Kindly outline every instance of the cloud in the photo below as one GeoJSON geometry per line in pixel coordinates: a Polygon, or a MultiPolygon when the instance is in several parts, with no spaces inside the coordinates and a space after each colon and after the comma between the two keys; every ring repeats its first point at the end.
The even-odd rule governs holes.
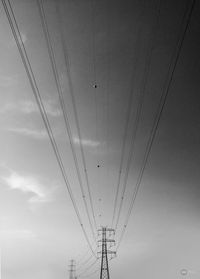
{"type": "Polygon", "coordinates": [[[20,174],[13,170],[3,166],[2,165],[3,173],[1,171],[1,174],[0,179],[12,190],[17,190],[22,192],[23,193],[28,194],[26,195],[30,210],[34,210],[39,208],[45,204],[51,202],[55,201],[56,197],[58,197],[58,195],[60,187],[58,182],[54,181],[44,181],[42,182],[37,178],[33,176],[29,175],[24,175],[20,174]]]}
{"type": "Polygon", "coordinates": [[[46,140],[48,138],[48,134],[47,134],[46,130],[42,129],[38,130],[40,129],[21,128],[7,128],[6,130],[10,132],[16,133],[19,134],[26,136],[31,137],[38,140],[46,140]]]}
{"type": "Polygon", "coordinates": [[[32,177],[28,176],[24,176],[20,175],[15,172],[11,172],[7,177],[3,177],[4,182],[12,189],[17,189],[23,192],[27,193],[31,193],[35,195],[38,199],[44,199],[46,195],[46,192],[42,186],[39,182],[39,181],[32,177]]]}
{"type": "Polygon", "coordinates": [[[100,145],[100,142],[91,140],[89,139],[82,139],[80,143],[80,139],[76,137],[75,136],[73,140],[75,144],[80,145],[81,142],[83,146],[92,147],[96,147],[100,145]]]}
{"type": "MultiPolygon", "coordinates": [[[[24,114],[28,115],[29,114],[38,114],[40,113],[38,107],[36,103],[30,100],[25,100],[15,103],[8,103],[1,108],[0,111],[1,113],[12,112],[24,114]]],[[[56,102],[55,102],[52,100],[47,100],[43,101],[45,109],[48,115],[54,117],[58,117],[61,115],[61,111],[57,106],[56,102]]],[[[0,81],[1,83],[1,79],[0,81]]]]}

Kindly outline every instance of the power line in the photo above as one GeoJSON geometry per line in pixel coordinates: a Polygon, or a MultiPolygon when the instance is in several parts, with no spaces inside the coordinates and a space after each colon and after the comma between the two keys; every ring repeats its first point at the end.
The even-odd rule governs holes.
{"type": "MultiPolygon", "coordinates": [[[[93,257],[92,253],[89,257],[86,257],[88,258],[84,260],[81,264],[79,262],[79,267],[76,269],[79,270],[83,269],[86,264],[93,258],[93,257]]],[[[96,252],[98,247],[97,247],[93,250],[96,252]]]]}
{"type": "Polygon", "coordinates": [[[82,276],[78,276],[84,278],[88,278],[100,271],[100,268],[97,269],[88,274],[82,276]]]}
{"type": "MultiPolygon", "coordinates": [[[[80,259],[76,260],[76,264],[78,265],[82,265],[85,260],[85,258],[88,258],[85,256],[88,256],[88,254],[90,251],[89,247],[87,247],[87,249],[83,252],[85,253],[83,253],[78,256],[79,258],[80,259]]],[[[95,244],[95,248],[92,249],[95,251],[97,250],[97,243],[95,240],[92,244],[92,246],[93,248],[95,244]]]]}
{"type": "Polygon", "coordinates": [[[93,63],[92,62],[93,72],[93,82],[94,94],[95,112],[95,126],[96,130],[95,132],[95,136],[96,142],[98,139],[98,114],[97,97],[97,81],[96,64],[96,52],[95,35],[95,17],[96,13],[95,4],[96,0],[91,0],[92,7],[91,8],[91,26],[92,30],[91,46],[92,50],[91,52],[93,63]]]}
{"type": "Polygon", "coordinates": [[[99,261],[99,259],[97,259],[93,262],[86,268],[80,273],[76,276],[79,277],[86,273],[87,271],[99,261]]]}
{"type": "Polygon", "coordinates": [[[164,109],[171,85],[176,67],[179,59],[183,44],[185,37],[191,18],[195,3],[195,0],[191,1],[188,1],[188,4],[184,13],[181,25],[181,29],[180,36],[178,39],[178,41],[172,57],[168,71],[166,80],[164,85],[164,89],[160,98],[159,104],[154,120],[150,135],[145,152],[145,153],[142,166],[139,173],[134,191],[132,197],[128,212],[125,221],[122,232],[119,239],[117,249],[118,250],[122,240],[130,218],[132,210],[134,205],[143,176],[147,163],[152,147],[158,128],[161,117],[164,109]]]}
{"type": "Polygon", "coordinates": [[[132,59],[132,66],[133,64],[131,79],[131,87],[128,98],[128,105],[125,122],[125,126],[123,135],[121,152],[119,168],[117,182],[116,192],[115,196],[113,213],[112,218],[112,222],[111,227],[113,227],[114,221],[116,217],[117,205],[119,193],[120,185],[121,181],[122,171],[124,159],[126,142],[127,137],[128,133],[128,129],[131,117],[131,111],[133,99],[134,88],[133,88],[135,80],[135,73],[138,61],[138,57],[139,57],[138,53],[140,49],[141,31],[141,26],[140,26],[137,32],[137,38],[135,44],[135,50],[132,59]]]}
{"type": "Polygon", "coordinates": [[[37,83],[32,69],[31,64],[26,51],[20,32],[14,13],[12,6],[9,0],[7,0],[8,4],[7,5],[6,0],[1,0],[11,29],[21,57],[24,67],[32,89],[35,98],[45,126],[58,164],[66,186],[71,200],[76,214],[80,225],[82,229],[85,238],[95,258],[97,258],[93,250],[87,234],[83,225],[80,214],[73,195],[72,190],[67,177],[63,162],[60,155],[59,150],[54,137],[43,103],[37,83]]]}
{"type": "Polygon", "coordinates": [[[91,207],[93,220],[95,228],[97,231],[97,227],[96,220],[94,210],[91,188],[89,181],[85,156],[84,150],[82,142],[82,137],[79,122],[74,93],[73,84],[71,78],[70,64],[68,51],[67,48],[67,44],[64,35],[63,25],[62,22],[62,18],[59,7],[57,1],[54,2],[58,5],[56,5],[57,9],[56,7],[57,12],[59,25],[60,29],[61,40],[64,56],[64,58],[66,69],[68,79],[69,87],[73,108],[75,119],[78,135],[80,144],[81,156],[84,169],[85,176],[87,188],[89,196],[90,205],[91,207]]]}
{"type": "Polygon", "coordinates": [[[64,97],[59,78],[59,76],[56,64],[54,52],[52,45],[49,31],[44,9],[43,2],[42,0],[37,0],[37,5],[38,7],[41,20],[43,31],[44,32],[48,50],[48,52],[50,59],[54,76],[59,97],[59,99],[64,119],[64,121],[67,132],[69,138],[70,146],[72,153],[76,169],[78,179],[81,191],[82,197],[86,211],[90,226],[94,240],[96,240],[95,234],[93,228],[90,216],[85,194],[84,191],[83,184],[79,167],[78,161],[75,150],[73,140],[73,138],[70,125],[66,107],[64,99],[64,97]]]}
{"type": "Polygon", "coordinates": [[[81,270],[85,264],[86,264],[93,258],[91,254],[77,269],[77,270],[81,270]]]}
{"type": "Polygon", "coordinates": [[[133,157],[133,153],[135,144],[136,137],[140,119],[146,90],[146,86],[150,68],[152,56],[157,27],[158,25],[160,13],[160,3],[161,1],[159,0],[156,12],[155,22],[153,27],[151,40],[150,43],[150,47],[148,48],[147,55],[142,83],[142,87],[140,91],[139,96],[136,114],[134,121],[132,132],[131,140],[131,144],[130,151],[128,157],[124,180],[120,202],[119,208],[116,220],[115,226],[115,230],[117,230],[118,225],[122,208],[123,203],[124,201],[124,197],[127,185],[129,170],[130,170],[131,162],[133,157]]]}
{"type": "Polygon", "coordinates": [[[109,131],[110,113],[110,91],[111,67],[111,42],[110,38],[111,34],[111,26],[110,17],[111,19],[110,12],[111,8],[110,5],[110,1],[107,1],[107,20],[106,24],[107,44],[107,72],[106,91],[106,108],[105,112],[106,118],[106,126],[105,124],[106,130],[106,144],[107,162],[107,187],[109,187],[109,157],[110,145],[109,140],[110,142],[109,135],[109,131]]]}
{"type": "Polygon", "coordinates": [[[80,258],[75,262],[77,262],[77,266],[78,265],[82,264],[82,261],[86,259],[85,258],[88,254],[90,251],[90,249],[88,249],[84,252],[86,253],[82,253],[84,254],[77,256],[80,258]]]}
{"type": "Polygon", "coordinates": [[[96,13],[95,4],[96,0],[92,0],[92,27],[91,25],[92,29],[92,47],[93,51],[92,49],[93,59],[93,66],[94,80],[94,84],[95,86],[97,81],[96,78],[97,80],[96,71],[96,51],[95,36],[95,19],[96,13]]]}

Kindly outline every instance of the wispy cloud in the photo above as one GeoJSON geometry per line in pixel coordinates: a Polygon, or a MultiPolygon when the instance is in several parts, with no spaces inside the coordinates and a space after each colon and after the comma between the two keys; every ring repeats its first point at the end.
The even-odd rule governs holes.
{"type": "MultiPolygon", "coordinates": [[[[34,102],[30,100],[25,100],[15,103],[11,102],[4,105],[0,110],[1,113],[11,112],[24,114],[28,115],[29,114],[39,114],[39,110],[37,104],[34,102]]],[[[61,115],[61,111],[57,106],[56,102],[52,100],[46,100],[42,103],[44,103],[45,109],[48,115],[54,117],[58,117],[61,115]]]]}
{"type": "Polygon", "coordinates": [[[16,190],[20,191],[25,194],[27,194],[27,202],[29,203],[29,207],[32,211],[33,210],[37,209],[40,205],[50,202],[54,201],[59,188],[58,183],[54,182],[54,183],[47,181],[40,182],[42,181],[37,178],[37,177],[30,175],[23,175],[13,170],[6,168],[5,170],[3,166],[4,173],[0,175],[0,179],[12,190],[16,190]]]}
{"type": "Polygon", "coordinates": [[[15,172],[11,172],[7,177],[3,177],[4,182],[12,189],[17,189],[23,192],[27,193],[31,193],[36,197],[39,199],[44,199],[46,195],[46,192],[43,187],[36,178],[29,176],[23,176],[15,172]]]}
{"type": "Polygon", "coordinates": [[[16,133],[21,135],[33,138],[37,140],[46,140],[48,138],[48,134],[47,134],[46,130],[42,129],[38,129],[22,128],[16,128],[13,127],[5,129],[10,132],[16,133]]]}
{"type": "Polygon", "coordinates": [[[100,142],[99,141],[95,141],[88,139],[82,139],[80,142],[80,139],[76,137],[75,136],[73,140],[75,144],[80,145],[82,143],[83,146],[92,147],[96,147],[100,145],[100,142]]]}

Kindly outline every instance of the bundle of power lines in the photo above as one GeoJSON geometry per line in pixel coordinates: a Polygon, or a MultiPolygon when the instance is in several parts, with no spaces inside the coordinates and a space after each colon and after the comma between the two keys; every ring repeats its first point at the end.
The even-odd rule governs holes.
{"type": "MultiPolygon", "coordinates": [[[[83,145],[74,92],[71,76],[69,56],[66,42],[64,34],[63,23],[60,8],[59,1],[55,1],[58,24],[60,31],[60,37],[66,70],[66,77],[68,81],[70,94],[72,102],[76,126],[80,143],[81,159],[87,188],[88,200],[83,185],[83,179],[80,169],[80,165],[75,150],[69,118],[59,77],[54,51],[52,45],[49,27],[47,22],[43,0],[36,0],[47,47],[49,57],[57,90],[66,130],[69,140],[81,193],[89,224],[93,240],[89,238],[78,207],[73,194],[72,187],[69,182],[66,171],[50,123],[32,67],[21,35],[15,14],[10,0],[2,0],[2,3],[25,69],[32,91],[41,114],[42,119],[48,135],[60,170],[71,200],[74,210],[91,253],[85,260],[88,251],[79,262],[77,271],[79,277],[88,277],[100,270],[88,271],[99,261],[96,254],[97,246],[97,223],[94,210],[93,200],[83,145]],[[92,257],[96,258],[91,263],[92,257]]],[[[156,2],[154,22],[148,48],[147,49],[145,65],[140,91],[138,95],[138,99],[136,113],[132,127],[131,134],[131,144],[125,170],[125,175],[122,183],[122,171],[125,159],[125,148],[128,131],[131,121],[131,111],[133,99],[133,85],[135,77],[135,73],[140,45],[140,38],[142,29],[139,23],[135,44],[132,65],[132,83],[128,98],[128,105],[125,122],[121,151],[119,168],[111,223],[111,227],[118,231],[120,217],[124,200],[131,163],[133,159],[136,137],[140,121],[146,90],[147,82],[152,61],[152,54],[156,39],[160,15],[161,0],[156,2]],[[120,185],[122,185],[122,190],[120,196],[120,185]]],[[[120,246],[128,224],[138,192],[157,131],[162,114],[169,92],[173,77],[180,55],[195,3],[195,0],[188,1],[184,12],[176,45],[172,55],[163,89],[160,95],[159,103],[157,108],[145,150],[141,167],[138,174],[135,187],[133,188],[132,195],[128,210],[124,220],[121,232],[118,239],[118,244],[116,250],[118,250],[120,246]]],[[[95,6],[92,0],[93,6],[93,32],[93,46],[94,82],[96,85],[96,79],[95,34],[94,22],[95,16],[95,6]]],[[[107,88],[107,119],[109,118],[109,88],[107,88]]],[[[108,147],[108,128],[107,130],[107,149],[108,147]]],[[[109,77],[106,85],[109,87],[109,77]]],[[[143,13],[141,13],[140,20],[142,19],[143,13]]]]}

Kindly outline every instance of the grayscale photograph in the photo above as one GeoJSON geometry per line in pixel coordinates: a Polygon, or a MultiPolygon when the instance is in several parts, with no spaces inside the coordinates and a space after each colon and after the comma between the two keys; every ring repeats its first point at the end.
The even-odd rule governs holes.
{"type": "Polygon", "coordinates": [[[0,0],[0,279],[196,279],[200,279],[200,0],[0,0]]]}

